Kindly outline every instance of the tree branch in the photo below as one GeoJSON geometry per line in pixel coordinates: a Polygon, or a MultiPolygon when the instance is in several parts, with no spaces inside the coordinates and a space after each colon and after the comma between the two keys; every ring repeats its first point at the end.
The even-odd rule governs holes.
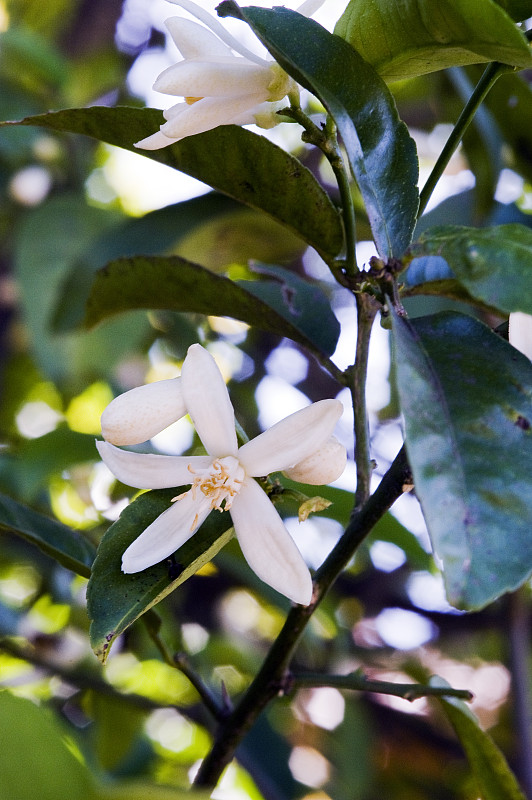
{"type": "Polygon", "coordinates": [[[404,491],[404,486],[411,481],[411,474],[403,447],[375,492],[364,505],[354,511],[350,522],[340,540],[316,573],[313,598],[310,606],[296,606],[292,608],[279,635],[273,644],[259,672],[234,710],[219,726],[212,749],[201,765],[195,780],[195,786],[212,788],[216,785],[223,771],[232,759],[238,745],[252,726],[262,711],[274,697],[288,688],[287,671],[290,660],[310,618],[335,580],[350,560],[358,547],[376,523],[404,491]]]}

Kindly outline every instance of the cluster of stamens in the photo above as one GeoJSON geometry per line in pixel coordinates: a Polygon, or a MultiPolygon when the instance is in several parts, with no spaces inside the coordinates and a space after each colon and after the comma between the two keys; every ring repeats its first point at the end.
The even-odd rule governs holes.
{"type": "MultiPolygon", "coordinates": [[[[189,491],[192,496],[195,501],[199,490],[210,502],[211,509],[222,512],[231,509],[234,498],[239,492],[244,481],[245,473],[238,460],[232,456],[214,459],[208,468],[201,469],[188,466],[188,470],[194,477],[191,487],[189,491]]],[[[189,492],[185,492],[171,501],[178,501],[185,497],[189,492]]]]}

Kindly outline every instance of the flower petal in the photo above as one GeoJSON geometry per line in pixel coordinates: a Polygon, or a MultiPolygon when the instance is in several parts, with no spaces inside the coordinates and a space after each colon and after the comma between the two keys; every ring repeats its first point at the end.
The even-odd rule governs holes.
{"type": "Polygon", "coordinates": [[[230,48],[223,43],[216,35],[207,28],[183,17],[171,17],[164,22],[177,48],[185,59],[191,59],[202,58],[211,60],[217,57],[231,57],[232,53],[230,48]]]}
{"type": "Polygon", "coordinates": [[[153,86],[154,90],[171,95],[200,98],[209,96],[222,97],[231,97],[256,93],[261,102],[269,99],[269,86],[273,78],[270,68],[256,65],[242,58],[233,57],[216,61],[194,60],[184,60],[165,69],[158,77],[153,86]]]}
{"type": "Polygon", "coordinates": [[[215,128],[221,125],[234,124],[248,124],[254,122],[254,112],[257,108],[257,98],[251,94],[234,98],[204,98],[190,105],[184,103],[180,104],[183,110],[178,114],[174,112],[168,122],[163,125],[161,131],[168,137],[168,143],[215,128]]]}
{"type": "Polygon", "coordinates": [[[194,500],[191,494],[186,493],[182,498],[174,502],[171,507],[157,517],[125,551],[122,558],[122,572],[127,573],[134,573],[145,569],[161,561],[169,556],[190,539],[206,518],[211,510],[209,501],[205,498],[201,500],[194,500]]]}
{"type": "Polygon", "coordinates": [[[268,62],[249,50],[234,37],[229,32],[220,22],[203,8],[190,0],[168,0],[179,6],[202,22],[222,40],[227,45],[236,52],[258,64],[267,64],[268,62]]]}
{"type": "Polygon", "coordinates": [[[105,439],[115,445],[133,445],[146,441],[182,417],[187,413],[183,397],[180,378],[155,382],[137,387],[118,396],[106,407],[101,418],[102,434],[105,439]]]}
{"type": "Polygon", "coordinates": [[[193,469],[207,469],[213,460],[207,456],[195,456],[185,457],[138,453],[122,450],[106,442],[97,441],[96,445],[100,456],[111,472],[124,484],[137,488],[146,489],[168,488],[192,484],[193,478],[189,466],[193,469]]]}
{"type": "Polygon", "coordinates": [[[240,448],[238,452],[238,458],[248,475],[256,477],[266,475],[272,472],[284,470],[295,465],[319,449],[331,435],[337,422],[343,411],[341,401],[330,399],[316,402],[290,415],[240,448]]]}
{"type": "Polygon", "coordinates": [[[307,566],[272,503],[256,481],[249,479],[243,485],[230,510],[238,540],[244,556],[249,565],[257,575],[263,581],[296,603],[307,605],[312,601],[312,580],[307,566]]]}
{"type": "Polygon", "coordinates": [[[222,375],[210,353],[199,344],[193,344],[188,350],[182,369],[182,387],[186,405],[198,433],[208,453],[215,458],[230,455],[237,456],[237,442],[233,407],[222,375]]]}
{"type": "Polygon", "coordinates": [[[332,435],[318,450],[292,467],[284,470],[284,474],[292,480],[313,485],[326,485],[336,480],[343,472],[346,466],[347,456],[346,448],[332,435]]]}
{"type": "Polygon", "coordinates": [[[179,139],[175,138],[169,138],[160,131],[159,131],[135,143],[134,146],[140,149],[153,150],[161,149],[175,143],[179,139]]]}
{"type": "Polygon", "coordinates": [[[509,319],[509,342],[529,359],[532,359],[532,316],[523,312],[515,312],[510,314],[509,319]]]}

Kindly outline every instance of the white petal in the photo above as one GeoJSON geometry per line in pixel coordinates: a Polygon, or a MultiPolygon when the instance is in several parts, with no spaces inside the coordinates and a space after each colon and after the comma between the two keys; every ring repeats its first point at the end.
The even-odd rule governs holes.
{"type": "Polygon", "coordinates": [[[324,4],[325,0],[305,0],[302,4],[295,9],[299,13],[307,17],[311,17],[324,4]]]}
{"type": "Polygon", "coordinates": [[[158,563],[172,554],[191,537],[207,517],[211,509],[208,499],[194,500],[188,492],[182,499],[176,501],[151,524],[142,533],[125,551],[122,558],[122,572],[127,573],[133,573],[138,572],[158,563]]]}
{"type": "Polygon", "coordinates": [[[260,579],[296,603],[307,605],[312,601],[312,580],[307,566],[273,505],[256,481],[248,479],[233,502],[230,512],[232,517],[236,535],[243,553],[249,565],[260,579]]]}
{"type": "Polygon", "coordinates": [[[250,63],[246,60],[233,57],[225,60],[220,59],[214,62],[208,61],[184,60],[164,70],[158,77],[153,86],[154,90],[163,93],[178,96],[201,98],[209,96],[218,97],[231,97],[248,94],[257,94],[261,103],[269,98],[268,87],[274,78],[270,69],[250,63]]]}
{"type": "Polygon", "coordinates": [[[343,472],[346,466],[347,456],[346,448],[332,435],[324,445],[305,459],[297,463],[294,467],[284,470],[284,474],[292,480],[313,485],[326,485],[336,480],[343,472]]]}
{"type": "Polygon", "coordinates": [[[182,386],[186,405],[198,433],[208,453],[215,458],[237,454],[237,442],[233,409],[223,377],[213,357],[200,344],[193,344],[188,350],[182,369],[182,386]]]}
{"type": "Polygon", "coordinates": [[[213,129],[221,125],[236,124],[247,124],[254,121],[253,111],[257,108],[257,98],[251,94],[234,98],[204,98],[190,105],[184,104],[183,112],[163,125],[162,130],[169,138],[169,142],[174,141],[209,130],[213,129]]]}
{"type": "Polygon", "coordinates": [[[532,360],[532,316],[522,312],[513,312],[509,318],[509,340],[511,344],[528,358],[532,360]]]}
{"type": "Polygon", "coordinates": [[[205,10],[191,0],[168,0],[179,6],[198,19],[202,22],[220,38],[224,42],[236,52],[258,64],[266,64],[268,62],[249,50],[234,37],[229,33],[218,19],[212,16],[205,10]]]}
{"type": "Polygon", "coordinates": [[[169,138],[160,131],[157,132],[135,143],[134,146],[140,149],[155,150],[163,148],[175,143],[179,139],[175,138],[169,138]]]}
{"type": "Polygon", "coordinates": [[[183,17],[171,17],[164,22],[173,40],[183,57],[187,59],[202,58],[213,59],[217,57],[223,57],[232,56],[231,49],[227,46],[207,28],[183,17]]]}
{"type": "Polygon", "coordinates": [[[207,469],[213,460],[207,456],[195,456],[185,457],[138,453],[122,450],[106,442],[97,441],[96,446],[102,459],[112,473],[124,484],[137,488],[146,489],[168,488],[192,484],[193,476],[189,468],[194,469],[207,469]]]}
{"type": "Polygon", "coordinates": [[[105,439],[115,445],[129,445],[138,444],[151,438],[187,413],[183,397],[180,377],[137,387],[115,398],[105,409],[101,418],[102,434],[105,439]]]}
{"type": "Polygon", "coordinates": [[[343,407],[340,401],[331,399],[319,401],[290,415],[240,448],[238,452],[238,458],[248,475],[257,477],[289,468],[306,458],[321,447],[332,434],[335,426],[343,411],[343,407]]]}

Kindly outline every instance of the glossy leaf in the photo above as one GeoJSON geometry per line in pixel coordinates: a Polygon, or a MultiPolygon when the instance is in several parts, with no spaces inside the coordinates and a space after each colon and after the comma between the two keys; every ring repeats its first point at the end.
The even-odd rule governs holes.
{"type": "Polygon", "coordinates": [[[94,562],[87,595],[89,616],[91,620],[90,633],[91,644],[100,660],[105,662],[113,641],[137,619],[200,569],[228,542],[232,535],[231,518],[226,514],[211,514],[195,535],[176,552],[175,558],[179,574],[173,579],[169,574],[169,564],[165,561],[141,572],[127,575],[121,572],[121,559],[125,550],[156,517],[169,507],[171,500],[179,491],[172,489],[153,491],[142,494],[122,512],[119,519],[108,530],[102,539],[94,562]]]}
{"type": "Polygon", "coordinates": [[[0,495],[0,529],[14,534],[24,539],[34,545],[68,569],[84,577],[89,577],[90,569],[95,553],[92,544],[76,531],[25,506],[4,495],[0,495]]]}
{"type": "Polygon", "coordinates": [[[133,144],[156,131],[162,122],[161,113],[153,109],[95,107],[72,109],[30,117],[15,123],[2,124],[36,125],[59,131],[83,134],[132,151],[189,174],[246,205],[264,211],[296,233],[319,252],[330,257],[335,256],[342,248],[343,236],[339,215],[329,198],[308,169],[297,159],[263,137],[236,126],[223,126],[208,132],[187,138],[172,146],[157,151],[138,151],[133,144]]]}
{"type": "Polygon", "coordinates": [[[302,85],[318,97],[334,119],[342,138],[354,176],[362,194],[378,251],[382,257],[401,256],[410,242],[418,207],[417,177],[418,171],[415,145],[406,127],[399,119],[393,98],[373,68],[345,43],[312,20],[286,8],[265,9],[252,7],[239,10],[232,2],[225,2],[219,8],[219,14],[242,16],[284,69],[302,85]]]}
{"type": "MultiPolygon", "coordinates": [[[[437,701],[454,729],[466,754],[476,786],[482,800],[525,800],[525,796],[522,792],[515,777],[504,756],[491,737],[481,728],[478,720],[466,704],[457,698],[449,697],[447,698],[438,698],[437,701]]],[[[450,685],[445,681],[438,677],[433,677],[430,681],[430,685],[446,687],[450,685]]]]}
{"type": "Polygon", "coordinates": [[[87,324],[94,325],[112,314],[137,308],[163,309],[232,317],[280,336],[286,336],[315,352],[331,355],[334,351],[339,333],[339,325],[326,297],[320,289],[287,271],[277,268],[274,282],[244,281],[238,283],[178,257],[140,257],[114,261],[98,273],[87,306],[87,324]]]}
{"type": "Polygon", "coordinates": [[[522,584],[532,572],[532,542],[530,538],[532,519],[531,485],[532,465],[532,363],[480,322],[462,314],[447,312],[410,321],[394,316],[393,327],[397,358],[398,387],[405,424],[407,450],[414,477],[415,490],[421,504],[434,549],[442,562],[447,594],[450,602],[460,608],[477,609],[522,584]]]}
{"type": "Polygon", "coordinates": [[[491,307],[504,312],[521,311],[532,313],[532,229],[519,224],[510,224],[487,228],[471,228],[456,226],[441,227],[426,230],[412,248],[412,253],[431,256],[432,269],[436,263],[442,268],[437,270],[441,278],[445,272],[444,265],[446,261],[450,269],[471,295],[491,307]]]}
{"type": "Polygon", "coordinates": [[[94,782],[88,769],[75,754],[75,745],[67,744],[67,730],[48,709],[40,707],[30,700],[14,696],[5,690],[0,693],[0,717],[3,722],[0,728],[0,784],[2,796],[11,800],[56,800],[63,797],[73,800],[94,800],[96,796],[94,782]],[[31,764],[25,764],[24,758],[31,753],[31,764]]]}
{"type": "Polygon", "coordinates": [[[436,5],[432,0],[406,0],[400,4],[382,0],[350,0],[346,10],[336,25],[335,32],[351,44],[363,57],[369,61],[386,81],[395,81],[454,66],[496,61],[522,68],[532,67],[532,59],[526,39],[499,5],[491,0],[443,0],[436,5]]]}

